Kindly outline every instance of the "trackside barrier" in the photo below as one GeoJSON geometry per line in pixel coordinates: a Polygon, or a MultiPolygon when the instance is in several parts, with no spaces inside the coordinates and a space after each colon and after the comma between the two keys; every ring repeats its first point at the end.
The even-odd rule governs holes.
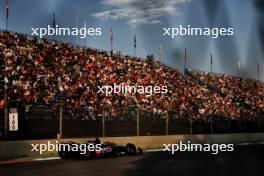
{"type": "MultiPolygon", "coordinates": [[[[204,135],[179,135],[157,136],[144,136],[122,137],[106,137],[101,139],[102,143],[108,141],[124,145],[128,143],[133,143],[140,147],[144,149],[148,148],[159,147],[159,148],[163,147],[163,144],[169,144],[176,143],[180,141],[186,142],[190,141],[193,143],[202,143],[200,144],[206,143],[210,144],[215,143],[233,143],[231,144],[246,142],[255,142],[264,141],[264,133],[256,133],[246,134],[240,133],[242,134],[218,134],[210,135],[212,134],[204,135]]],[[[43,157],[43,155],[50,155],[58,153],[54,151],[45,152],[41,155],[37,152],[31,152],[32,148],[31,144],[47,144],[49,142],[54,144],[58,141],[67,141],[69,140],[81,143],[87,140],[87,138],[73,138],[60,140],[55,139],[45,140],[37,140],[15,141],[4,141],[0,142],[0,159],[7,158],[21,157],[26,156],[43,157]]]]}

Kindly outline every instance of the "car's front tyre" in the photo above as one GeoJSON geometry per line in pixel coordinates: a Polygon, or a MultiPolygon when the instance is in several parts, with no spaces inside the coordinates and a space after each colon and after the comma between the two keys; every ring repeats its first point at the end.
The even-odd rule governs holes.
{"type": "Polygon", "coordinates": [[[126,146],[126,151],[127,155],[136,155],[137,153],[136,146],[133,144],[128,143],[126,146]]]}

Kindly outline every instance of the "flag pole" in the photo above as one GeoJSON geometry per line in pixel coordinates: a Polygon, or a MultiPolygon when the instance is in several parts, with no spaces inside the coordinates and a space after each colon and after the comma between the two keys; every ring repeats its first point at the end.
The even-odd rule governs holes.
{"type": "Polygon", "coordinates": [[[135,46],[134,48],[134,59],[135,57],[135,46]]]}
{"type": "Polygon", "coordinates": [[[6,32],[8,29],[8,23],[9,9],[8,0],[6,0],[6,32]]]}
{"type": "Polygon", "coordinates": [[[111,57],[113,53],[113,32],[111,27],[110,29],[110,53],[111,57]]]}
{"type": "Polygon", "coordinates": [[[211,62],[211,72],[212,74],[212,69],[213,61],[212,54],[210,54],[211,62]]]}
{"type": "Polygon", "coordinates": [[[240,60],[238,63],[238,77],[240,77],[240,60]]]}
{"type": "Polygon", "coordinates": [[[186,69],[187,65],[187,49],[185,47],[184,54],[184,69],[186,69]]]}
{"type": "Polygon", "coordinates": [[[6,20],[6,32],[8,29],[8,17],[6,20]]]}
{"type": "MultiPolygon", "coordinates": [[[[76,27],[78,30],[79,25],[78,27],[78,18],[79,8],[77,4],[76,6],[76,27]]],[[[80,36],[76,35],[76,41],[77,47],[79,44],[79,37],[80,36]]]]}
{"type": "Polygon", "coordinates": [[[260,80],[260,68],[258,63],[257,67],[257,71],[258,81],[260,80]]]}
{"type": "MultiPolygon", "coordinates": [[[[87,37],[85,37],[84,40],[84,47],[86,48],[87,37]]],[[[87,23],[85,20],[84,25],[85,30],[87,26],[86,22],[87,23]]]]}
{"type": "MultiPolygon", "coordinates": [[[[53,25],[52,23],[54,30],[56,27],[55,14],[55,12],[53,12],[53,25]]],[[[53,35],[53,42],[55,40],[55,36],[57,35],[53,35]]]]}
{"type": "Polygon", "coordinates": [[[160,62],[162,62],[163,49],[163,46],[161,42],[160,44],[160,62]]]}
{"type": "Polygon", "coordinates": [[[134,32],[134,59],[136,56],[136,36],[134,32]]]}

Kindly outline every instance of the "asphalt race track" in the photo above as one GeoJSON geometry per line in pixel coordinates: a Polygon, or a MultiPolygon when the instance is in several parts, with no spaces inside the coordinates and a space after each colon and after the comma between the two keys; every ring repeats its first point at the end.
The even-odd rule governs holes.
{"type": "Polygon", "coordinates": [[[248,176],[264,176],[264,145],[262,144],[254,145],[245,145],[236,147],[234,152],[226,152],[215,155],[209,153],[195,152],[179,152],[174,155],[172,155],[166,152],[155,152],[149,153],[139,156],[123,156],[115,158],[106,158],[91,160],[59,160],[37,161],[22,163],[0,164],[0,176],[89,176],[87,175],[96,176],[104,176],[115,175],[113,176],[127,175],[131,176],[146,175],[152,176],[157,175],[161,175],[165,176],[169,175],[190,176],[188,175],[217,176],[225,176],[230,175],[234,176],[238,175],[239,176],[243,175],[248,176]]]}

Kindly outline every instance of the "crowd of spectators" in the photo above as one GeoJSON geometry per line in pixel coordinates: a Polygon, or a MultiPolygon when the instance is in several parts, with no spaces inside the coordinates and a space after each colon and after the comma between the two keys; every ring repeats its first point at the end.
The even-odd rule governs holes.
{"type": "Polygon", "coordinates": [[[235,103],[235,106],[240,107],[240,116],[243,116],[245,118],[254,118],[258,117],[262,115],[264,110],[264,83],[261,81],[248,79],[244,79],[239,77],[229,75],[219,74],[188,69],[187,72],[189,75],[201,81],[207,85],[212,89],[223,97],[225,97],[235,103]]]}
{"type": "Polygon", "coordinates": [[[46,104],[51,109],[55,109],[59,101],[63,100],[72,118],[87,119],[95,119],[104,112],[111,118],[118,118],[120,114],[126,114],[126,117],[135,115],[138,111],[142,114],[148,114],[154,117],[164,117],[168,114],[172,115],[172,118],[188,118],[208,120],[212,116],[234,119],[242,118],[248,118],[255,119],[259,114],[263,112],[263,105],[264,85],[261,81],[245,80],[231,76],[221,76],[193,71],[192,74],[186,75],[177,70],[159,62],[153,59],[145,59],[121,56],[109,56],[106,52],[89,48],[73,47],[66,43],[56,42],[16,33],[4,32],[0,32],[0,48],[1,82],[0,90],[1,94],[0,100],[4,106],[4,91],[9,101],[22,101],[27,111],[30,111],[31,107],[38,103],[46,104]],[[97,86],[109,85],[113,85],[114,83],[119,84],[139,86],[167,86],[169,91],[165,94],[154,94],[150,97],[145,94],[114,94],[106,95],[101,93],[97,93],[97,86]],[[194,77],[215,86],[221,90],[213,89],[203,84],[199,84],[193,77],[194,77]]]}

